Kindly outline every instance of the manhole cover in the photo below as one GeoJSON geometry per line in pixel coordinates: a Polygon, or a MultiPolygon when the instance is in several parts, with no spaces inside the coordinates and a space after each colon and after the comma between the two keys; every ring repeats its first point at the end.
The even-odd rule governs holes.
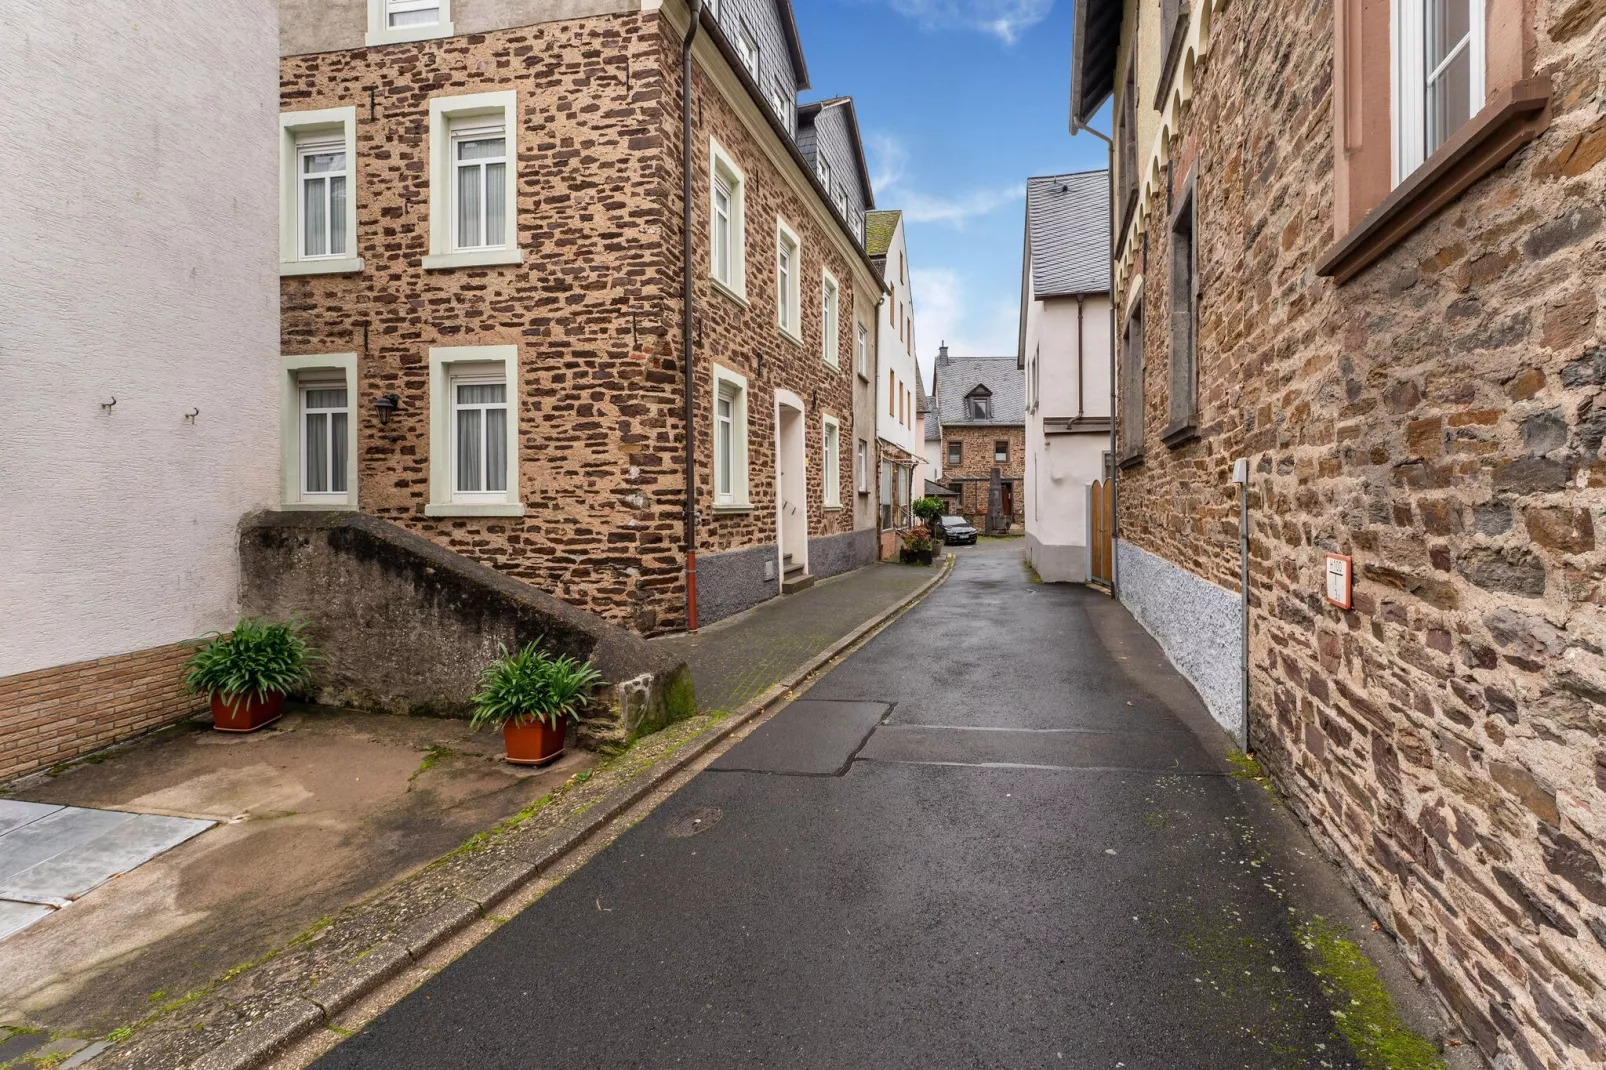
{"type": "Polygon", "coordinates": [[[668,836],[672,838],[689,838],[707,831],[720,821],[724,811],[715,807],[705,807],[688,812],[675,820],[668,830],[668,836]]]}

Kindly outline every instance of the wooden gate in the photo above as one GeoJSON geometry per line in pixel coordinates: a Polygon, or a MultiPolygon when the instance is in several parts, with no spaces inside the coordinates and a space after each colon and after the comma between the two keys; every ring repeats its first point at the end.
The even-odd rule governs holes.
{"type": "Polygon", "coordinates": [[[1091,581],[1108,586],[1113,585],[1113,559],[1114,493],[1111,481],[1093,482],[1089,488],[1089,509],[1091,581]]]}

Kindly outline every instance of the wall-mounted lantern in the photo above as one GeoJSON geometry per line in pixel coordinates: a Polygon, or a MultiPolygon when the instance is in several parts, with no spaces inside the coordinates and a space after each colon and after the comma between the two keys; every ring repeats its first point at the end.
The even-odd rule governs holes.
{"type": "Polygon", "coordinates": [[[382,426],[388,426],[391,416],[399,410],[399,396],[393,393],[379,396],[375,402],[375,409],[382,426]]]}

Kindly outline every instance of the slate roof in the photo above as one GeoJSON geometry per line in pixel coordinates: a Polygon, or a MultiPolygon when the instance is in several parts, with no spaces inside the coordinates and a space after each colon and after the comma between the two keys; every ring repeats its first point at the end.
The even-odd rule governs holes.
{"type": "Polygon", "coordinates": [[[866,253],[873,258],[885,258],[888,254],[893,237],[902,214],[898,209],[866,212],[866,253]]]}
{"type": "Polygon", "coordinates": [[[846,121],[851,137],[851,145],[867,211],[874,209],[874,193],[853,98],[849,95],[798,105],[797,112],[800,128],[805,121],[813,122],[825,108],[846,108],[846,121]]]}
{"type": "Polygon", "coordinates": [[[1108,292],[1111,257],[1110,193],[1106,169],[1063,175],[1032,178],[1027,183],[1027,232],[1034,294],[1039,298],[1108,292]]]}
{"type": "Polygon", "coordinates": [[[1016,426],[1024,424],[1025,374],[1015,355],[996,357],[952,357],[938,366],[936,388],[941,426],[1016,426]],[[992,419],[987,421],[970,420],[966,408],[966,399],[977,386],[985,386],[992,396],[992,419]]]}

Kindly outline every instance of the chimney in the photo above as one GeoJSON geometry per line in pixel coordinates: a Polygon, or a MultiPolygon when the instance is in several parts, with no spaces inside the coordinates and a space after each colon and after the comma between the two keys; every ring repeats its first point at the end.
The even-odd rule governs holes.
{"type": "Polygon", "coordinates": [[[948,365],[951,363],[947,346],[945,340],[940,347],[936,362],[939,366],[948,365]]]}

